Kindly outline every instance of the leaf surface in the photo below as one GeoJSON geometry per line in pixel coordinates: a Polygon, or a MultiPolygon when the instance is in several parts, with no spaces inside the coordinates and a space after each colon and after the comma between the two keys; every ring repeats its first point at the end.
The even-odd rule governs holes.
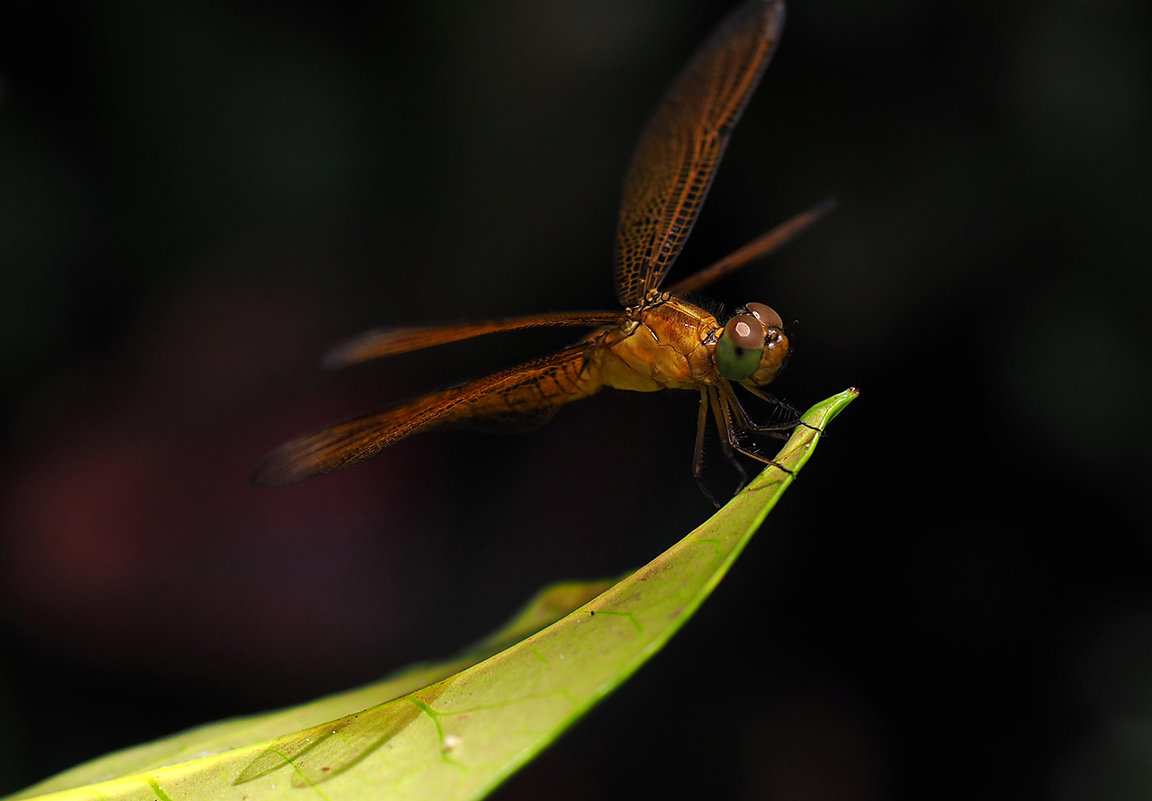
{"type": "Polygon", "coordinates": [[[390,679],[279,712],[212,724],[89,762],[8,798],[193,800],[302,798],[315,793],[327,799],[476,799],[484,796],[553,740],[661,648],[707,598],[811,454],[826,424],[857,395],[850,389],[811,408],[776,458],[781,467],[771,466],[711,518],[644,567],[617,581],[557,585],[542,592],[505,628],[456,659],[414,667],[390,679]]]}

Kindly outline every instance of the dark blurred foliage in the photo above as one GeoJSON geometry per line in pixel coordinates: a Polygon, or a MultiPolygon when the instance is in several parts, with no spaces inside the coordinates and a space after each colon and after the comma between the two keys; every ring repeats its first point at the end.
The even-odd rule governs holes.
{"type": "MultiPolygon", "coordinates": [[[[665,86],[724,9],[705,0],[334,3],[118,2],[8,5],[0,32],[0,792],[15,789],[76,762],[208,720],[294,703],[376,678],[408,662],[450,654],[491,630],[543,583],[616,574],[646,561],[711,513],[689,474],[696,396],[602,393],[529,436],[423,435],[347,472],[276,492],[251,489],[246,475],[269,447],[319,424],[536,355],[566,339],[529,335],[469,343],[330,375],[316,365],[327,344],[373,326],[614,305],[609,268],[618,187],[633,143],[665,86]]],[[[831,193],[840,209],[776,257],[712,288],[722,302],[768,301],[789,321],[796,353],[777,391],[800,407],[854,384],[863,390],[723,585],[667,649],[496,796],[500,798],[677,797],[752,799],[1147,798],[1152,782],[1152,542],[1145,509],[1152,485],[1149,457],[1152,129],[1147,3],[1134,2],[795,2],[776,61],[741,124],[676,275],[701,266],[831,193]]],[[[733,479],[716,458],[714,480],[733,479]]]]}

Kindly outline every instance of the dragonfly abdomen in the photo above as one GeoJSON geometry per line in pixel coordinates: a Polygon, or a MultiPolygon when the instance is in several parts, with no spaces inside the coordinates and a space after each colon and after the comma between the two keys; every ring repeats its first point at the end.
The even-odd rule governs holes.
{"type": "Polygon", "coordinates": [[[447,412],[439,422],[444,426],[461,425],[473,429],[492,431],[522,431],[535,429],[550,420],[562,405],[593,395],[603,386],[598,371],[585,352],[573,353],[573,358],[546,365],[538,369],[510,377],[508,382],[467,400],[447,412]]]}

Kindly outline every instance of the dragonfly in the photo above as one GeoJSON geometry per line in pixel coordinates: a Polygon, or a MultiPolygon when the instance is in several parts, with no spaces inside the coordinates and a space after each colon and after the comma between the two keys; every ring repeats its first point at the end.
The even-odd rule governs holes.
{"type": "Polygon", "coordinates": [[[764,303],[746,303],[721,325],[716,316],[684,297],[779,247],[821,217],[833,204],[829,200],[793,217],[711,265],[670,286],[662,286],[695,223],[733,129],[746,106],[776,48],[784,20],[784,4],[778,0],[748,0],[725,17],[673,83],[642,134],[625,176],[614,254],[614,283],[621,310],[552,313],[454,324],[376,329],[340,344],[325,356],[325,366],[339,367],[496,333],[553,327],[590,328],[582,339],[552,354],[372,413],[341,422],[289,441],[268,455],[252,476],[258,486],[286,485],[349,467],[418,432],[441,427],[460,426],[525,431],[547,422],[563,405],[593,395],[604,387],[641,392],[675,389],[698,391],[699,399],[692,473],[705,495],[719,506],[704,482],[704,446],[710,417],[715,424],[724,455],[737,467],[741,488],[747,480],[737,454],[765,464],[776,464],[759,450],[758,436],[781,437],[799,422],[795,411],[763,389],[778,375],[790,351],[781,316],[764,303]],[[765,402],[787,410],[790,420],[757,425],[737,396],[735,385],[765,402]]]}

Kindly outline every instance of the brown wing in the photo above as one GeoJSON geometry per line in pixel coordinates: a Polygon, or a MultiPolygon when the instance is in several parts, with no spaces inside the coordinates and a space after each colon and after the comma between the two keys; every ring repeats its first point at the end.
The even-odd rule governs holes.
{"type": "Polygon", "coordinates": [[[618,311],[578,312],[557,313],[451,325],[389,328],[370,331],[339,344],[325,355],[323,362],[326,367],[337,368],[356,363],[464,340],[487,334],[542,327],[589,327],[617,323],[622,313],[618,311]]]}
{"type": "Polygon", "coordinates": [[[614,265],[618,300],[626,306],[638,303],[650,289],[658,288],[679,253],[696,220],[733,126],[737,122],[774,50],[784,18],[784,4],[776,0],[750,0],[729,15],[675,81],[643,133],[625,179],[614,265]]]}
{"type": "Polygon", "coordinates": [[[588,342],[465,384],[411,400],[391,409],[346,421],[290,441],[271,453],[253,474],[252,481],[259,486],[276,486],[292,484],[313,476],[342,469],[374,456],[386,447],[414,433],[435,426],[473,422],[488,427],[540,424],[565,403],[595,392],[600,386],[592,380],[579,381],[584,368],[588,342]]]}
{"type": "Polygon", "coordinates": [[[727,256],[666,288],[669,293],[680,296],[697,290],[757,259],[764,257],[806,230],[836,206],[835,198],[828,198],[816,206],[792,217],[727,256]]]}

